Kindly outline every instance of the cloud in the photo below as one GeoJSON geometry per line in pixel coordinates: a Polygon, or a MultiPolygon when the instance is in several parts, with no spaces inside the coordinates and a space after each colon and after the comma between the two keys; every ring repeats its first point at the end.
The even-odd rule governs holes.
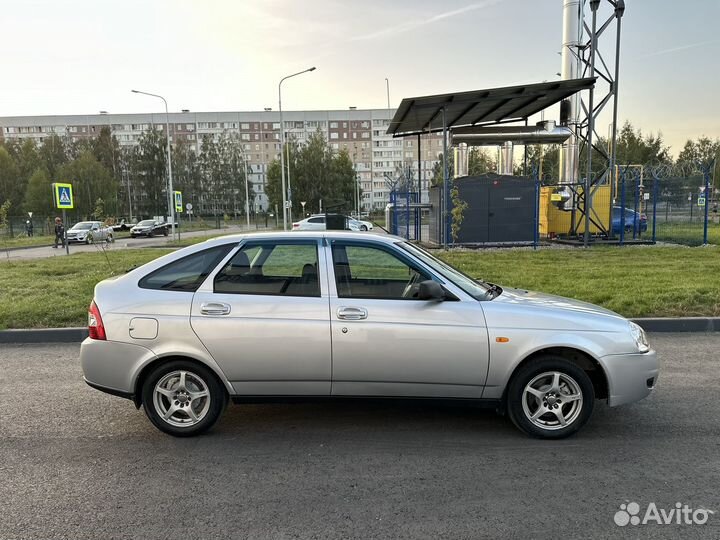
{"type": "Polygon", "coordinates": [[[437,14],[426,19],[418,19],[405,22],[392,26],[367,34],[355,36],[350,38],[351,41],[366,41],[406,32],[443,20],[497,4],[505,0],[486,0],[478,2],[453,10],[437,14]]]}
{"type": "Polygon", "coordinates": [[[657,51],[640,56],[639,58],[648,58],[662,55],[685,50],[701,47],[713,44],[720,43],[720,40],[717,39],[713,40],[709,40],[701,42],[682,45],[671,48],[666,49],[657,51]]]}

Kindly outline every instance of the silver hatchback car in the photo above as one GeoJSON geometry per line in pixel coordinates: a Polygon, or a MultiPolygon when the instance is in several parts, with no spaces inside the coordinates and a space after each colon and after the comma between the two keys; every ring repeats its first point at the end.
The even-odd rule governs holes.
{"type": "Polygon", "coordinates": [[[396,237],[342,232],[298,232],[225,236],[171,253],[121,276],[98,283],[89,312],[89,338],[82,343],[81,360],[85,381],[94,388],[134,400],[158,429],[176,436],[196,435],[212,427],[229,401],[240,402],[351,397],[469,400],[505,411],[518,428],[533,436],[558,439],[576,432],[590,418],[595,399],[604,399],[613,407],[648,397],[657,382],[658,363],[641,327],[610,311],[584,302],[476,281],[416,246],[396,237]]]}

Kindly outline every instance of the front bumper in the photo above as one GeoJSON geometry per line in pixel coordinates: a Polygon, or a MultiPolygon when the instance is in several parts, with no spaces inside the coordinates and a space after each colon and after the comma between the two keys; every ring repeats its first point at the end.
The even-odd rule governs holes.
{"type": "Polygon", "coordinates": [[[601,356],[600,361],[606,373],[609,388],[608,403],[611,407],[638,401],[648,396],[654,389],[657,382],[659,371],[659,366],[656,353],[653,349],[646,353],[635,353],[601,356]]]}

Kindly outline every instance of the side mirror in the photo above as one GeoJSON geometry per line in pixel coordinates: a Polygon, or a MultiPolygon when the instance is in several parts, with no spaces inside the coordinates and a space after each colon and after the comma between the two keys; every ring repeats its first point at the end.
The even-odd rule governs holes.
{"type": "Polygon", "coordinates": [[[418,299],[422,300],[437,301],[441,301],[445,299],[445,292],[440,284],[432,280],[426,280],[419,283],[418,294],[418,299]]]}

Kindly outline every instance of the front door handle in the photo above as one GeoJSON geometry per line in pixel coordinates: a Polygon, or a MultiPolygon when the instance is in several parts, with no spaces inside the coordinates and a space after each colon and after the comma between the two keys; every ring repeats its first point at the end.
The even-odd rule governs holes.
{"type": "Polygon", "coordinates": [[[207,303],[202,303],[200,307],[201,313],[205,315],[225,315],[229,314],[231,310],[231,306],[227,304],[216,302],[209,302],[207,303]]]}
{"type": "Polygon", "coordinates": [[[337,312],[337,318],[345,320],[359,320],[366,319],[368,315],[367,310],[363,308],[353,307],[340,307],[337,312]]]}

